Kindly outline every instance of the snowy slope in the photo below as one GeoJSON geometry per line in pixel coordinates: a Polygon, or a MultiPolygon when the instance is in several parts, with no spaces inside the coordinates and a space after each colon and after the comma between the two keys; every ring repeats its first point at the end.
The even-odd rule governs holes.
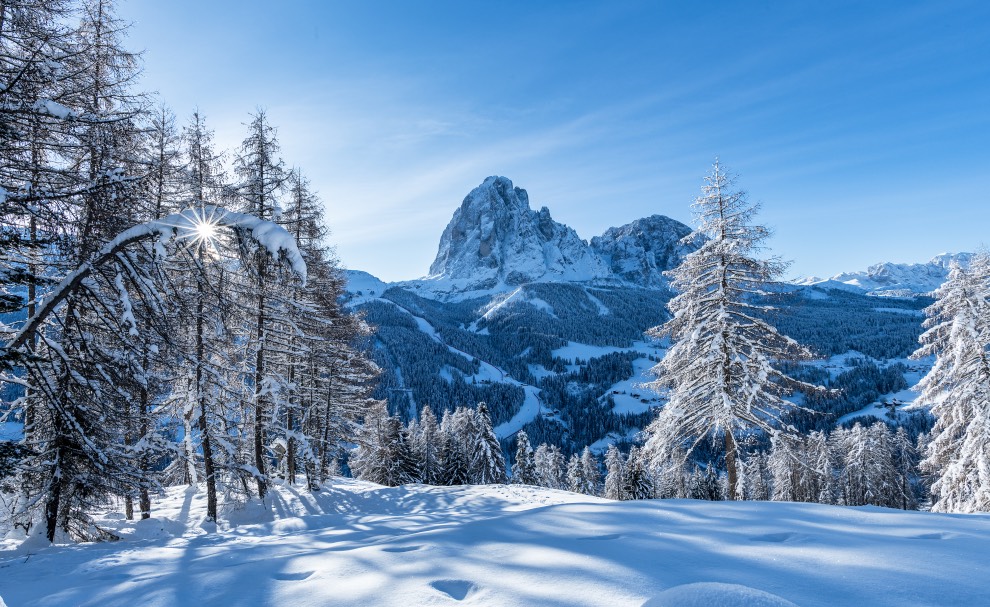
{"type": "Polygon", "coordinates": [[[357,270],[348,270],[345,272],[346,280],[346,297],[348,305],[355,306],[366,301],[377,298],[390,286],[376,277],[366,272],[357,270]]]}
{"type": "Polygon", "coordinates": [[[122,542],[0,551],[0,595],[8,605],[119,607],[278,605],[292,606],[447,605],[528,606],[685,606],[978,605],[987,603],[990,565],[985,552],[990,542],[990,516],[937,514],[791,503],[666,501],[612,502],[558,491],[516,486],[385,488],[341,479],[318,494],[277,486],[267,508],[258,503],[223,515],[238,522],[208,534],[197,524],[203,517],[204,495],[174,488],[154,519],[130,524],[113,512],[99,520],[125,537],[122,542]]]}

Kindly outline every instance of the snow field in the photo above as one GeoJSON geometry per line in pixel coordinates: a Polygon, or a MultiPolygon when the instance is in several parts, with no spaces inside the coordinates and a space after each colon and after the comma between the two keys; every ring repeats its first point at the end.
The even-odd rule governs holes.
{"type": "Polygon", "coordinates": [[[98,520],[124,537],[123,542],[26,549],[9,538],[0,554],[0,594],[8,605],[155,606],[195,604],[202,607],[242,605],[385,605],[600,606],[963,605],[986,604],[990,596],[990,564],[985,555],[990,542],[990,515],[951,515],[791,503],[667,501],[612,502],[565,492],[521,486],[430,487],[417,484],[393,489],[341,478],[318,494],[287,486],[276,486],[267,505],[256,502],[225,512],[219,533],[208,533],[201,524],[206,496],[193,490],[171,489],[147,522],[128,522],[118,513],[108,513],[98,520]]]}

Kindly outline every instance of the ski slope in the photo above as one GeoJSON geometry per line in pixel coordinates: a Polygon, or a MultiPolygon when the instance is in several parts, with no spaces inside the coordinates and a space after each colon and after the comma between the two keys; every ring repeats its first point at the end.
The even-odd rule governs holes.
{"type": "Polygon", "coordinates": [[[204,493],[175,487],[155,508],[156,519],[134,523],[111,511],[97,519],[125,539],[114,543],[45,547],[31,541],[17,548],[17,538],[7,538],[0,553],[0,595],[8,606],[164,607],[169,606],[228,607],[242,605],[305,606],[433,605],[548,606],[680,606],[971,605],[986,604],[990,595],[990,515],[951,515],[793,503],[666,501],[612,502],[564,492],[518,486],[408,487],[388,488],[342,478],[315,495],[300,488],[276,487],[268,503],[225,510],[219,532],[203,525],[204,493]]]}

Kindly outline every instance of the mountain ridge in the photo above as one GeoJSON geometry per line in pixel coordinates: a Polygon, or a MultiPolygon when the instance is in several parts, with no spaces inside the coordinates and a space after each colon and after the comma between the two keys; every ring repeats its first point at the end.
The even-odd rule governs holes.
{"type": "Polygon", "coordinates": [[[797,279],[793,283],[804,286],[818,286],[824,288],[836,288],[844,290],[854,290],[875,296],[898,297],[913,297],[921,295],[929,295],[945,282],[953,263],[957,263],[967,268],[973,257],[972,252],[941,253],[925,263],[906,263],[882,262],[871,265],[864,271],[843,272],[827,279],[816,277],[808,277],[797,279]]]}
{"type": "Polygon", "coordinates": [[[394,283],[424,295],[447,299],[486,295],[512,290],[524,284],[553,282],[627,285],[653,289],[667,286],[662,273],[676,266],[698,244],[686,239],[693,231],[686,224],[662,215],[654,215],[612,228],[588,241],[581,239],[573,228],[554,220],[546,206],[532,210],[527,190],[515,186],[511,180],[502,176],[489,176],[465,197],[441,235],[436,256],[427,275],[419,279],[394,283]]]}

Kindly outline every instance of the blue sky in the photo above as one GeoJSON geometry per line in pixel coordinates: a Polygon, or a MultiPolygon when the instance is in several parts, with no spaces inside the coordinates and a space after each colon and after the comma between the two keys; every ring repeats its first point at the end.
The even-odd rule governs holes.
{"type": "Polygon", "coordinates": [[[250,112],[263,106],[278,127],[285,160],[303,168],[326,202],[332,239],[344,264],[392,281],[425,275],[444,227],[465,195],[488,175],[504,175],[529,192],[533,207],[546,206],[587,240],[610,227],[658,212],[690,223],[690,206],[715,155],[740,175],[740,185],[763,205],[760,220],[774,229],[771,252],[793,261],[789,275],[830,275],[882,261],[922,262],[943,251],[974,250],[990,239],[990,2],[634,2],[408,1],[382,2],[124,0],[119,14],[134,24],[127,44],[145,51],[144,87],[158,91],[183,121],[198,105],[224,147],[237,146],[250,112]]]}

